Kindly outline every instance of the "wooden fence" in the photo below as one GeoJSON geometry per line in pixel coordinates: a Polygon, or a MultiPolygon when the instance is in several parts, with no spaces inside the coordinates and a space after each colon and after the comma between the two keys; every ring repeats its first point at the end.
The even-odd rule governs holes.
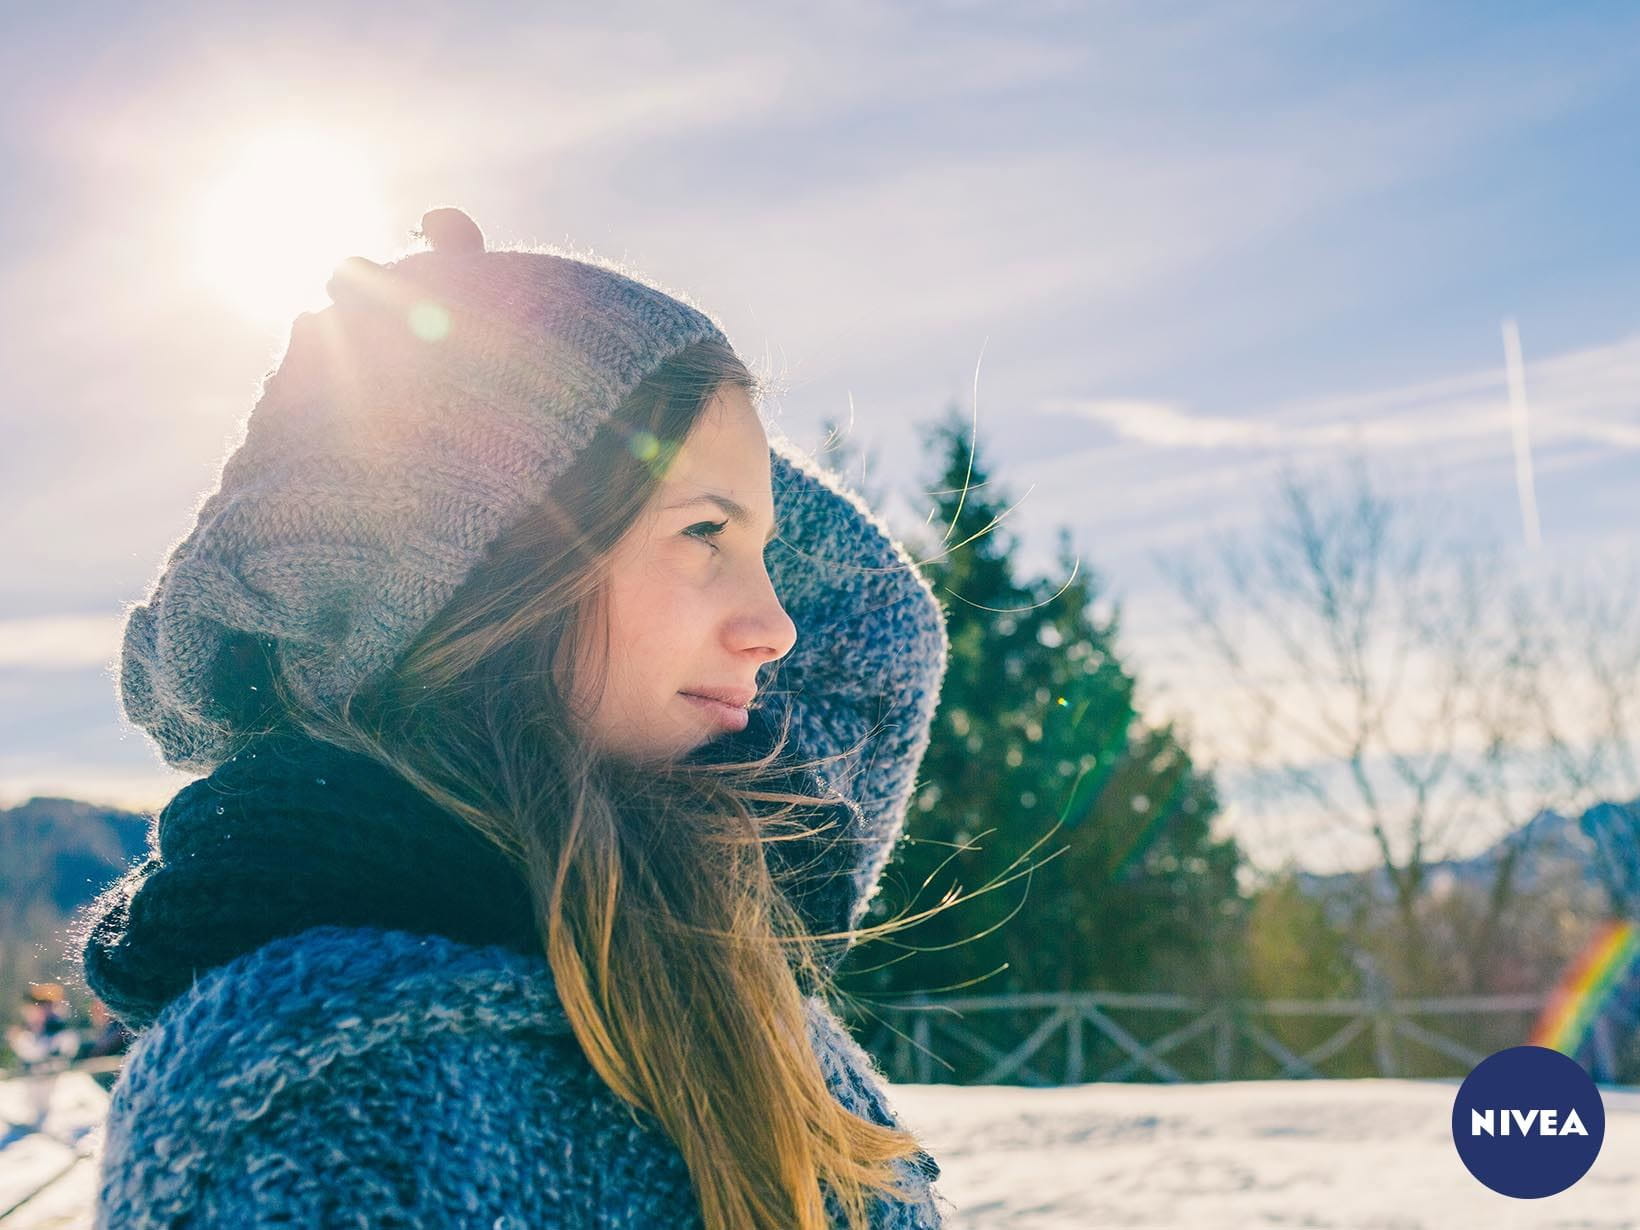
{"type": "Polygon", "coordinates": [[[1308,1079],[1370,1075],[1420,1077],[1463,1076],[1491,1052],[1523,1042],[1546,997],[1538,994],[1399,999],[1369,990],[1358,998],[1317,1000],[1233,1000],[1214,1002],[1180,994],[1099,992],[1039,993],[910,1001],[889,1007],[871,1005],[879,1020],[857,1024],[857,1032],[894,1082],[1059,1085],[1096,1081],[1156,1080],[1167,1082],[1267,1078],[1308,1079]],[[1307,1044],[1293,1041],[1293,1034],[1308,1034],[1307,1044]]]}

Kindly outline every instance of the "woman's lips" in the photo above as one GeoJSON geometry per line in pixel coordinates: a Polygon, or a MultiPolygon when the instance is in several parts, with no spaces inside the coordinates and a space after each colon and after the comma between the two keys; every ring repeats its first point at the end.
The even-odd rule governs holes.
{"type": "Polygon", "coordinates": [[[678,693],[710,716],[726,730],[739,731],[745,729],[749,722],[749,715],[746,709],[735,705],[698,696],[688,693],[678,693]]]}

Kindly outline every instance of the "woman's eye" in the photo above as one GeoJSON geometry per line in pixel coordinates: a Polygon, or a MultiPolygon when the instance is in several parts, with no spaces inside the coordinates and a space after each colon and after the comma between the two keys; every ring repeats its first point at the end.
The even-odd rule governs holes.
{"type": "Polygon", "coordinates": [[[704,522],[691,526],[683,532],[689,535],[696,537],[705,542],[715,551],[721,549],[709,540],[722,533],[727,528],[727,521],[719,522],[704,522]]]}

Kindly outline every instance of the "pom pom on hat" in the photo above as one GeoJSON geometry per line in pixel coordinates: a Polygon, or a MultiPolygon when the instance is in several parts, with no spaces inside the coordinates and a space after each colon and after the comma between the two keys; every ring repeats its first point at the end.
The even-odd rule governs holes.
{"type": "Polygon", "coordinates": [[[420,229],[414,233],[417,238],[425,239],[434,251],[442,253],[479,253],[484,251],[484,238],[479,226],[464,212],[456,208],[442,207],[428,212],[423,216],[420,229]]]}
{"type": "MultiPolygon", "coordinates": [[[[457,208],[442,207],[424,213],[420,228],[411,232],[414,237],[426,241],[433,253],[475,255],[484,253],[485,243],[482,231],[469,215],[457,208]]],[[[382,278],[388,274],[388,268],[361,256],[350,256],[339,264],[326,285],[326,293],[334,303],[368,303],[372,297],[367,293],[370,287],[380,287],[382,278]]]]}

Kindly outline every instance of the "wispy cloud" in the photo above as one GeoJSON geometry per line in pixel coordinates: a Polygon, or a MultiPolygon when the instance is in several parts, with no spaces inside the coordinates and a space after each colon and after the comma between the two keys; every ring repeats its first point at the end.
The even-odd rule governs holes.
{"type": "MultiPolygon", "coordinates": [[[[1514,442],[1501,352],[1497,364],[1410,385],[1289,401],[1254,413],[1225,414],[1174,402],[1130,399],[1048,397],[1036,408],[1050,419],[1074,418],[1107,429],[1110,438],[1037,460],[1022,472],[1035,486],[1024,521],[1072,525],[1101,559],[1133,562],[1134,555],[1204,543],[1207,533],[1248,527],[1264,513],[1271,482],[1285,468],[1313,469],[1356,454],[1367,459],[1390,488],[1411,492],[1439,489],[1458,502],[1476,494],[1490,502],[1503,490],[1514,504],[1514,442]]],[[[1532,444],[1540,473],[1560,475],[1581,467],[1610,464],[1614,451],[1640,451],[1640,333],[1527,362],[1533,405],[1532,444]]]]}
{"type": "Polygon", "coordinates": [[[1051,399],[1042,403],[1041,408],[1049,413],[1074,414],[1109,427],[1125,441],[1165,448],[1273,447],[1283,442],[1283,431],[1278,425],[1249,418],[1231,418],[1194,414],[1175,404],[1132,399],[1071,401],[1051,399]]]}
{"type": "MultiPolygon", "coordinates": [[[[1416,449],[1470,440],[1512,457],[1513,434],[1502,356],[1496,369],[1481,369],[1428,382],[1339,397],[1316,397],[1276,406],[1259,415],[1225,416],[1193,411],[1177,404],[1133,399],[1045,399],[1039,409],[1052,414],[1073,415],[1107,426],[1121,440],[1163,449],[1277,449],[1300,453],[1337,451],[1342,448],[1416,449]]],[[[1608,344],[1584,348],[1531,364],[1534,447],[1593,441],[1617,448],[1640,448],[1640,337],[1640,332],[1608,344]]]]}

